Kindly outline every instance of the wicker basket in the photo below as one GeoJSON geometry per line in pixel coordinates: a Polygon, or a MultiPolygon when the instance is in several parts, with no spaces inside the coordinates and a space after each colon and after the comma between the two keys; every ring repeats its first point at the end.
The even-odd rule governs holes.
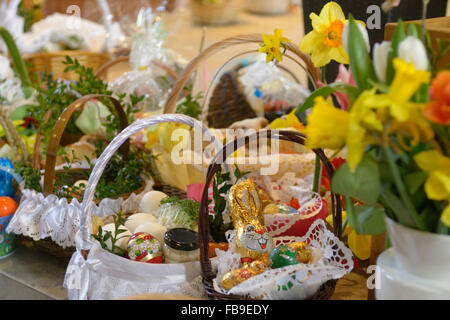
{"type": "MultiPolygon", "coordinates": [[[[208,193],[208,187],[212,182],[217,171],[221,165],[217,163],[213,162],[208,169],[205,185],[200,203],[199,222],[200,260],[202,269],[203,283],[209,298],[214,299],[234,300],[237,299],[250,299],[246,296],[234,295],[229,295],[217,292],[214,288],[213,281],[215,277],[208,254],[209,247],[208,247],[210,236],[209,230],[208,193]]],[[[333,232],[339,238],[341,238],[342,232],[342,210],[339,195],[331,193],[331,208],[333,219],[333,232]]],[[[305,136],[299,132],[293,131],[279,131],[275,134],[270,131],[264,132],[264,136],[297,143],[303,145],[305,141],[305,136]]],[[[224,160],[235,151],[252,140],[260,138],[260,132],[246,137],[243,139],[238,139],[223,147],[221,153],[224,160]]],[[[315,294],[308,299],[329,299],[334,291],[337,280],[330,280],[323,284],[315,294]]],[[[320,159],[331,178],[335,170],[322,149],[318,149],[313,150],[320,159]]]]}
{"type": "Polygon", "coordinates": [[[234,23],[238,17],[239,13],[241,9],[241,0],[224,0],[217,3],[201,3],[197,0],[191,0],[190,3],[191,8],[192,18],[195,23],[209,25],[224,25],[234,23]]]}
{"type": "MultiPolygon", "coordinates": [[[[245,119],[255,117],[255,113],[248,104],[238,84],[236,75],[238,71],[235,69],[230,72],[223,74],[213,92],[209,101],[209,106],[206,108],[208,93],[212,90],[211,85],[208,89],[206,95],[203,105],[202,121],[208,122],[209,127],[218,128],[225,128],[234,122],[245,119]]],[[[250,34],[228,38],[213,44],[207,48],[194,58],[187,66],[176,82],[168,98],[165,106],[164,113],[174,113],[177,101],[183,89],[190,78],[203,61],[223,49],[239,45],[245,45],[251,43],[257,44],[262,43],[262,35],[258,34],[250,34]]],[[[310,57],[300,52],[296,44],[290,42],[286,44],[286,51],[283,55],[304,69],[310,79],[315,82],[320,79],[320,71],[312,65],[310,57]]],[[[240,53],[234,56],[223,65],[236,57],[259,51],[257,49],[240,53]]],[[[289,70],[282,67],[282,69],[289,73],[298,81],[295,77],[289,70]]]]}
{"type": "MultiPolygon", "coordinates": [[[[114,107],[108,106],[112,111],[116,111],[120,121],[122,129],[128,126],[128,120],[121,104],[114,98],[110,96],[97,94],[85,96],[76,100],[64,110],[58,119],[51,135],[44,166],[44,172],[43,191],[44,197],[52,194],[55,181],[55,173],[58,173],[55,169],[58,147],[62,139],[66,125],[75,111],[84,107],[85,103],[93,99],[104,98],[109,99],[114,107]]],[[[70,258],[76,247],[69,247],[63,248],[56,243],[51,238],[47,238],[35,241],[31,237],[20,235],[18,239],[20,243],[26,246],[34,246],[37,248],[65,261],[70,258]]],[[[40,149],[41,141],[41,132],[38,132],[34,149],[33,160],[33,167],[40,170],[42,166],[40,149]]],[[[73,182],[75,182],[83,177],[82,172],[88,170],[82,169],[69,169],[73,182]]],[[[120,151],[125,160],[128,157],[129,147],[128,141],[121,147],[120,151]]],[[[126,200],[132,193],[117,196],[126,200]]],[[[44,115],[44,121],[48,121],[50,115],[50,111],[44,115]]],[[[145,187],[143,184],[136,192],[142,191],[145,187]]],[[[98,204],[102,199],[94,199],[94,203],[98,204]]],[[[81,201],[81,196],[76,198],[81,201]]]]}
{"type": "Polygon", "coordinates": [[[27,55],[23,57],[26,62],[30,64],[29,68],[29,72],[33,74],[40,73],[52,73],[54,78],[59,78],[69,80],[78,80],[78,75],[73,72],[64,72],[66,65],[61,62],[66,61],[66,56],[70,56],[73,60],[77,59],[81,65],[92,68],[95,71],[101,66],[109,60],[109,55],[105,53],[99,53],[87,51],[80,51],[76,50],[74,51],[62,51],[43,53],[38,53],[27,55]]]}

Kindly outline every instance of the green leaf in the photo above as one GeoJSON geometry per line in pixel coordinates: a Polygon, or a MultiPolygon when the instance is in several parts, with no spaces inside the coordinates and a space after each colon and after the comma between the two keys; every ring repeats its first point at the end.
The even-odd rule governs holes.
{"type": "MultiPolygon", "coordinates": [[[[6,28],[0,26],[0,35],[3,39],[8,48],[8,49],[13,61],[14,69],[17,75],[21,81],[22,87],[33,87],[30,80],[29,75],[26,69],[25,64],[20,53],[12,36],[6,28]]],[[[24,91],[25,98],[30,98],[25,94],[30,93],[28,89],[24,91]]]]}
{"type": "Polygon", "coordinates": [[[355,172],[351,172],[348,163],[344,163],[335,173],[332,179],[332,184],[331,184],[333,192],[358,199],[363,202],[369,205],[374,205],[377,203],[381,188],[379,169],[376,161],[369,154],[365,154],[362,160],[356,168],[355,172]]]}
{"type": "Polygon", "coordinates": [[[419,31],[419,26],[418,26],[414,23],[408,23],[408,36],[412,36],[418,38],[418,40],[420,36],[419,31]]]}
{"type": "Polygon", "coordinates": [[[23,105],[25,106],[21,106],[15,109],[11,115],[11,120],[21,120],[25,118],[30,113],[28,112],[29,106],[27,105],[23,105]]]}
{"type": "Polygon", "coordinates": [[[384,213],[383,209],[381,207],[373,206],[367,206],[354,206],[354,213],[356,217],[357,222],[357,226],[352,226],[359,234],[374,235],[380,234],[385,232],[384,213]]]}
{"type": "Polygon", "coordinates": [[[415,221],[412,216],[408,214],[408,210],[400,199],[394,194],[389,190],[384,190],[381,195],[381,199],[384,206],[390,209],[397,219],[398,222],[403,225],[414,228],[416,225],[415,221]]]}
{"type": "Polygon", "coordinates": [[[405,30],[404,29],[402,20],[399,20],[398,24],[394,32],[393,38],[392,39],[391,46],[392,50],[389,52],[388,59],[386,75],[386,82],[389,86],[390,85],[393,79],[394,75],[393,60],[397,57],[398,53],[398,44],[406,38],[405,30]]]}
{"type": "Polygon", "coordinates": [[[369,85],[368,81],[370,73],[370,66],[372,65],[367,47],[366,42],[357,24],[352,15],[350,15],[349,20],[349,45],[348,52],[350,60],[350,65],[351,69],[359,90],[362,91],[368,89],[369,85]]]}
{"type": "Polygon", "coordinates": [[[111,231],[107,231],[104,236],[103,238],[103,242],[104,240],[105,242],[109,239],[112,238],[112,234],[111,231]]]}
{"type": "Polygon", "coordinates": [[[423,171],[421,171],[417,172],[411,173],[405,176],[405,185],[410,195],[414,195],[419,188],[424,184],[427,177],[428,177],[428,173],[423,171]]]}
{"type": "Polygon", "coordinates": [[[355,101],[358,96],[358,89],[350,84],[342,83],[333,83],[326,86],[320,88],[313,92],[305,101],[296,111],[295,113],[297,117],[305,111],[314,106],[314,100],[318,97],[327,97],[335,92],[341,92],[347,94],[351,101],[355,101]]]}

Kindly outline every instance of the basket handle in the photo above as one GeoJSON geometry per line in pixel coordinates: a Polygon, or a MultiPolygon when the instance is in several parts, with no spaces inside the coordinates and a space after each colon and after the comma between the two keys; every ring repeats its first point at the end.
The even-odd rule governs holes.
{"type": "MultiPolygon", "coordinates": [[[[124,57],[119,57],[108,62],[103,65],[96,71],[95,76],[98,77],[102,77],[109,69],[115,65],[125,61],[129,61],[130,57],[131,56],[122,56],[124,57]]],[[[177,80],[178,76],[175,71],[166,64],[159,60],[153,58],[152,63],[155,65],[166,71],[172,78],[175,82],[177,80]]]]}
{"type": "Polygon", "coordinates": [[[162,115],[156,115],[145,118],[139,119],[130,125],[115,137],[105,149],[96,162],[90,176],[85,190],[81,207],[80,225],[81,251],[86,260],[91,245],[90,238],[90,221],[92,213],[92,203],[96,187],[105,167],[115,152],[129,137],[150,126],[157,124],[169,122],[179,123],[188,125],[196,130],[201,129],[205,139],[211,141],[217,153],[223,146],[219,139],[205,126],[199,121],[191,117],[180,114],[164,114],[162,115]]]}
{"type": "MultiPolygon", "coordinates": [[[[119,101],[111,96],[100,94],[91,94],[80,98],[75,101],[66,108],[64,110],[59,117],[52,131],[48,147],[45,163],[45,169],[43,187],[43,194],[46,196],[51,194],[54,186],[56,157],[62,135],[71,117],[76,110],[84,107],[85,104],[92,99],[105,98],[109,99],[112,102],[114,109],[108,105],[107,106],[111,111],[116,110],[120,123],[122,129],[126,128],[128,125],[127,117],[119,101]]],[[[129,146],[129,141],[126,141],[120,150],[125,160],[128,158],[129,146]]]]}
{"type": "MultiPolygon", "coordinates": [[[[289,141],[303,145],[306,137],[299,132],[290,131],[264,130],[244,137],[238,138],[224,146],[220,152],[216,154],[208,169],[205,183],[200,204],[199,221],[198,227],[200,247],[200,259],[204,281],[212,281],[214,275],[208,253],[209,233],[208,191],[208,187],[212,182],[217,171],[222,164],[216,162],[220,157],[224,161],[234,152],[251,141],[262,138],[268,138],[289,141]]],[[[339,195],[331,192],[331,202],[333,221],[333,231],[340,239],[342,232],[342,209],[339,195]]],[[[329,177],[333,177],[334,168],[322,149],[313,149],[312,151],[317,155],[327,171],[329,177]]]]}
{"type": "MultiPolygon", "coordinates": [[[[176,107],[177,101],[186,84],[191,76],[202,62],[214,54],[226,48],[238,45],[253,43],[263,43],[262,34],[251,34],[249,35],[244,35],[231,37],[215,43],[207,48],[195,57],[186,67],[174,85],[174,87],[169,95],[164,109],[164,113],[173,113],[176,107]]],[[[320,79],[320,73],[319,69],[315,68],[309,56],[304,54],[293,43],[289,42],[285,44],[286,46],[286,51],[290,51],[304,63],[313,81],[316,82],[320,79]]],[[[295,60],[298,64],[302,65],[299,61],[295,60]]]]}

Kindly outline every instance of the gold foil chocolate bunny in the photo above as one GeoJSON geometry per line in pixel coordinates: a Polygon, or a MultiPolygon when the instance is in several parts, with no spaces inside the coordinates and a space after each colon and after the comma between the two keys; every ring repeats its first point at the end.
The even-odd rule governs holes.
{"type": "Polygon", "coordinates": [[[263,260],[270,252],[274,247],[273,241],[264,223],[264,214],[262,210],[262,202],[260,198],[256,187],[251,179],[247,179],[233,186],[230,190],[228,197],[228,205],[230,213],[236,233],[236,247],[242,258],[247,257],[256,260],[263,260]]]}

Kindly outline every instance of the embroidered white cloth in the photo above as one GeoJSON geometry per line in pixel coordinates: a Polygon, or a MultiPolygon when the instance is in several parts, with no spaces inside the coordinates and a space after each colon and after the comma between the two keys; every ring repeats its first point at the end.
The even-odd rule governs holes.
{"type": "Polygon", "coordinates": [[[110,253],[101,248],[98,242],[94,242],[90,250],[87,261],[82,256],[78,248],[73,255],[68,266],[63,286],[68,289],[68,298],[72,300],[106,300],[119,299],[147,293],[176,294],[200,298],[206,298],[206,293],[202,283],[200,263],[196,262],[169,264],[151,264],[133,261],[110,253]]]}

